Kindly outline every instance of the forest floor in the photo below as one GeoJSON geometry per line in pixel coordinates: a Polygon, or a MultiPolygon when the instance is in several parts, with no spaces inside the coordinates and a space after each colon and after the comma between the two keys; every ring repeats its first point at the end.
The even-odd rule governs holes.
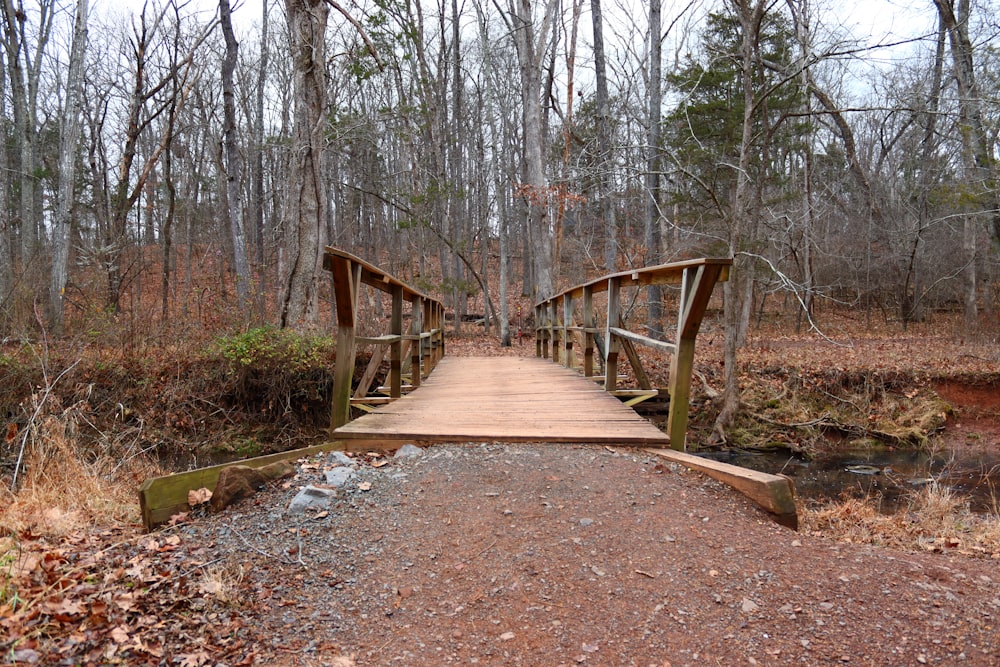
{"type": "MultiPolygon", "coordinates": [[[[432,447],[411,459],[359,453],[351,464],[356,476],[333,494],[329,507],[289,513],[289,500],[306,484],[323,484],[325,471],[339,465],[330,455],[298,461],[295,475],[216,515],[197,511],[149,535],[137,530],[135,506],[109,496],[105,521],[80,520],[84,508],[51,505],[32,518],[0,514],[5,537],[0,549],[0,664],[325,665],[569,665],[1000,664],[1000,527],[992,516],[979,534],[943,532],[900,547],[857,544],[856,534],[804,521],[800,533],[784,529],[731,489],[639,450],[598,446],[472,443],[432,447]]],[[[761,336],[747,347],[745,397],[751,412],[733,434],[744,442],[806,444],[816,430],[785,427],[821,418],[852,436],[915,445],[941,429],[938,387],[995,396],[1000,366],[997,345],[915,333],[910,338],[872,334],[838,345],[808,337],[761,336]]],[[[710,432],[712,391],[721,389],[721,337],[708,329],[699,342],[699,387],[692,409],[692,442],[710,432]]],[[[504,351],[479,336],[450,340],[449,354],[532,354],[529,344],[504,351]]],[[[893,531],[907,533],[927,525],[927,507],[915,507],[893,520],[893,531]]],[[[859,525],[869,519],[858,506],[845,505],[832,523],[859,525]]],[[[995,425],[997,405],[984,405],[978,416],[995,425]]],[[[1000,447],[989,433],[975,445],[1000,447]]]]}

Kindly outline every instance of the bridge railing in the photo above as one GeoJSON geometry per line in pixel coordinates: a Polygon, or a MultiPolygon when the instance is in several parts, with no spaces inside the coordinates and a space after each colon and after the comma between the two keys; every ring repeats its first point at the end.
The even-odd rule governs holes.
{"type": "Polygon", "coordinates": [[[332,275],[337,324],[337,342],[331,417],[331,430],[350,422],[351,405],[370,406],[385,403],[400,397],[404,389],[419,386],[422,378],[427,376],[444,354],[444,308],[441,302],[422,293],[371,264],[347,252],[328,246],[325,250],[323,265],[332,275]],[[358,336],[357,331],[359,320],[359,300],[363,284],[391,295],[391,310],[388,333],[374,337],[358,336]],[[358,345],[373,344],[375,349],[353,397],[351,390],[358,345]],[[369,396],[369,389],[387,352],[391,361],[386,386],[376,393],[380,396],[369,396]],[[403,386],[407,367],[409,371],[409,385],[403,386]],[[404,321],[408,314],[410,325],[404,332],[404,321]],[[404,312],[405,303],[410,303],[409,313],[404,312]]]}
{"type": "Polygon", "coordinates": [[[625,399],[631,405],[661,394],[661,390],[653,387],[642,365],[635,345],[643,345],[670,355],[670,370],[666,393],[669,397],[667,431],[673,449],[684,451],[685,445],[695,342],[715,284],[728,279],[732,259],[704,258],[666,264],[607,275],[564,291],[535,305],[536,354],[572,368],[580,368],[585,376],[601,379],[595,370],[595,346],[599,348],[604,369],[603,383],[606,390],[625,399]],[[679,291],[674,318],[676,333],[671,342],[630,331],[626,326],[628,303],[624,303],[623,290],[652,285],[679,285],[679,291]],[[638,389],[618,389],[618,362],[621,351],[625,353],[639,385],[638,389]],[[606,311],[601,318],[595,309],[594,296],[600,293],[607,293],[606,311]],[[582,360],[578,358],[575,342],[578,338],[582,343],[582,360]],[[603,318],[603,327],[597,322],[603,318]]]}

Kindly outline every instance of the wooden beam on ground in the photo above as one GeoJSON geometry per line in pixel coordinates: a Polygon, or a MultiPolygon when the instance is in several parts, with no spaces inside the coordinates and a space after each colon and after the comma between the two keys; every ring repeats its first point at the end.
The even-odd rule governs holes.
{"type": "Polygon", "coordinates": [[[204,488],[214,491],[220,473],[224,468],[234,465],[242,465],[258,468],[277,462],[309,456],[322,452],[346,449],[346,444],[342,441],[331,441],[324,444],[207,467],[195,470],[147,479],[140,486],[138,492],[143,525],[146,531],[170,520],[173,515],[190,510],[188,503],[188,491],[204,488]]]}
{"type": "Polygon", "coordinates": [[[728,485],[749,498],[771,514],[778,523],[797,530],[798,524],[794,484],[788,477],[760,472],[725,463],[703,458],[684,452],[669,449],[647,448],[647,452],[693,469],[728,485]]]}

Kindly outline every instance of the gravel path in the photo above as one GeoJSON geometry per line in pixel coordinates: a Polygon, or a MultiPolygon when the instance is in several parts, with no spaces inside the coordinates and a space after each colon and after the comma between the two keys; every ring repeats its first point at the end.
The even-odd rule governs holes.
{"type": "MultiPolygon", "coordinates": [[[[640,451],[592,446],[489,445],[435,446],[416,458],[396,460],[357,457],[357,474],[331,498],[330,507],[293,515],[285,511],[292,497],[304,484],[322,484],[331,457],[301,462],[297,477],[225,511],[169,530],[182,539],[169,558],[189,563],[224,562],[228,573],[239,572],[238,596],[214,614],[218,624],[231,624],[242,640],[222,664],[333,665],[736,665],[846,664],[867,665],[1000,665],[1000,570],[996,562],[939,554],[916,554],[834,542],[782,528],[733,491],[694,472],[663,463],[640,451]]],[[[204,603],[219,606],[208,593],[204,603]]]]}

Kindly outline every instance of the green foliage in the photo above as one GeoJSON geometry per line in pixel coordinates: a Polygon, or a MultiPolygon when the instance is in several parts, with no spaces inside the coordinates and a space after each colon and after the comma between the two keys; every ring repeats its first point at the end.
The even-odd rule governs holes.
{"type": "MultiPolygon", "coordinates": [[[[745,105],[740,48],[743,37],[739,20],[731,12],[710,14],[702,38],[702,57],[689,55],[683,67],[667,80],[683,96],[680,105],[665,119],[664,140],[687,176],[679,179],[676,201],[693,209],[713,208],[711,216],[725,215],[731,202],[741,146],[745,105]]],[[[802,107],[806,96],[795,75],[794,38],[788,19],[778,12],[767,12],[760,28],[753,70],[754,144],[749,177],[757,183],[774,189],[787,177],[789,156],[802,148],[809,129],[809,124],[789,115],[802,107]]]]}
{"type": "Polygon", "coordinates": [[[222,338],[216,343],[223,357],[237,366],[245,368],[281,367],[293,372],[304,371],[321,365],[328,356],[334,345],[331,337],[298,333],[290,330],[271,327],[257,327],[246,332],[222,338]]]}
{"type": "Polygon", "coordinates": [[[211,364],[213,358],[225,366],[220,401],[225,404],[236,406],[250,414],[297,421],[328,414],[335,345],[331,337],[305,333],[271,327],[259,327],[248,331],[220,338],[208,352],[205,360],[211,364]]]}

